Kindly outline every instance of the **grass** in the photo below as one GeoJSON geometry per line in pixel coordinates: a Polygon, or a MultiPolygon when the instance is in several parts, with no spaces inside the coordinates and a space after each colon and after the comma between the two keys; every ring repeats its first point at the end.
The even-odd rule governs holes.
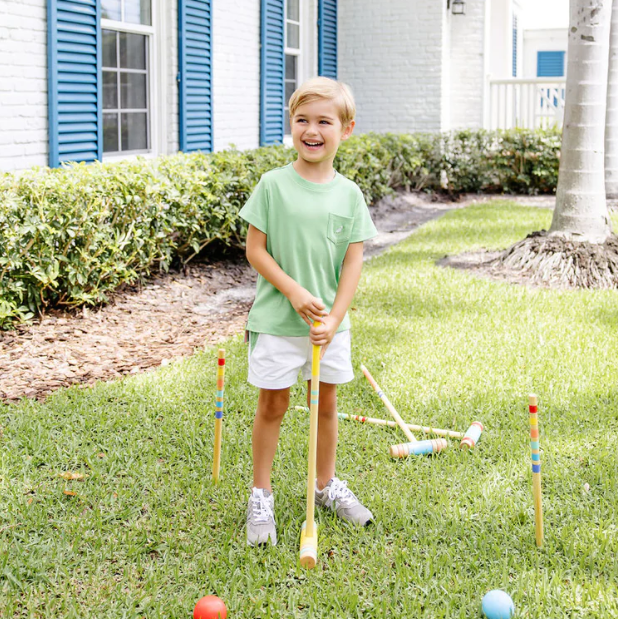
{"type": "MultiPolygon", "coordinates": [[[[238,338],[228,341],[222,482],[216,489],[211,483],[216,351],[208,350],[159,370],[86,390],[62,390],[42,404],[30,402],[0,408],[0,617],[188,618],[198,597],[213,592],[226,601],[230,618],[479,617],[482,594],[501,587],[512,595],[520,618],[618,617],[618,487],[616,448],[618,433],[618,309],[616,292],[560,292],[520,288],[433,266],[436,258],[479,247],[500,248],[549,223],[550,212],[497,201],[453,212],[423,227],[405,242],[367,263],[353,313],[355,368],[364,362],[406,420],[463,430],[476,418],[488,428],[474,451],[462,452],[455,445],[437,457],[391,461],[387,446],[403,439],[397,431],[341,421],[338,471],[376,514],[376,526],[358,531],[341,524],[331,515],[320,511],[319,565],[309,573],[297,566],[299,529],[304,517],[308,415],[291,411],[285,419],[273,474],[280,545],[262,551],[245,547],[244,515],[251,478],[250,434],[257,393],[246,382],[246,349],[238,338]],[[543,549],[535,548],[526,395],[533,390],[539,396],[546,540],[543,549]],[[84,481],[64,481],[59,472],[82,472],[84,481]]],[[[356,380],[340,389],[340,411],[385,417],[387,412],[358,371],[356,380]]],[[[300,384],[293,392],[293,404],[305,403],[300,384]]]]}

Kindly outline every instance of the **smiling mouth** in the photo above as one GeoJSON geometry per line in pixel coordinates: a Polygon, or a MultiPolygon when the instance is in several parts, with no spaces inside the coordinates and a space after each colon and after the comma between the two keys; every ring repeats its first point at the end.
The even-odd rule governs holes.
{"type": "Polygon", "coordinates": [[[303,141],[304,145],[308,147],[309,148],[315,149],[320,147],[324,144],[321,142],[315,142],[307,141],[303,141]]]}

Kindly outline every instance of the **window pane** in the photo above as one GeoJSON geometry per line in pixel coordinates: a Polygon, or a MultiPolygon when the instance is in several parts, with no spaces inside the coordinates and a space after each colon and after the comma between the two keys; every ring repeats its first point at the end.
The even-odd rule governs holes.
{"type": "Polygon", "coordinates": [[[299,49],[299,26],[296,24],[287,23],[287,33],[286,46],[290,48],[299,49]]]}
{"type": "Polygon", "coordinates": [[[299,0],[287,0],[287,16],[286,16],[288,20],[299,21],[299,0]]]}
{"type": "Polygon", "coordinates": [[[126,113],[121,115],[121,129],[122,151],[139,150],[145,150],[148,148],[147,117],[147,113],[126,113]]]}
{"type": "Polygon", "coordinates": [[[286,67],[285,78],[287,80],[296,80],[296,56],[290,55],[286,55],[285,59],[286,63],[286,67]]]}
{"type": "Polygon", "coordinates": [[[285,85],[285,104],[288,105],[290,98],[296,89],[296,83],[292,81],[293,82],[289,81],[286,80],[285,85]]]}
{"type": "Polygon", "coordinates": [[[121,107],[124,109],[147,109],[146,75],[139,73],[120,73],[121,93],[121,107]]]}
{"type": "Polygon", "coordinates": [[[121,0],[101,0],[102,19],[103,18],[119,21],[121,20],[121,0]]]}
{"type": "Polygon", "coordinates": [[[118,115],[116,114],[105,113],[103,116],[103,131],[104,143],[103,148],[104,152],[115,152],[119,150],[118,141],[118,115]]]}
{"type": "Polygon", "coordinates": [[[286,135],[290,135],[291,133],[290,121],[289,116],[288,110],[286,108],[284,115],[284,122],[285,120],[284,129],[284,134],[286,135]]]}
{"type": "Polygon", "coordinates": [[[142,35],[126,33],[119,33],[120,41],[120,67],[124,68],[139,69],[146,69],[146,36],[142,35]]]}
{"type": "Polygon", "coordinates": [[[102,72],[103,82],[103,109],[118,109],[118,99],[117,76],[116,72],[104,71],[102,72]]]}
{"type": "Polygon", "coordinates": [[[125,22],[147,25],[151,25],[151,0],[125,0],[125,22]]]}
{"type": "Polygon", "coordinates": [[[116,39],[117,35],[116,32],[108,30],[102,30],[102,67],[117,67],[117,56],[116,39]]]}

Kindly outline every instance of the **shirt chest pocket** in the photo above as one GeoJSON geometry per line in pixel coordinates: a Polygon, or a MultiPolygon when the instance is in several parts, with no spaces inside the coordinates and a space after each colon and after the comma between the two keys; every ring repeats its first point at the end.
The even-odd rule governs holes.
{"type": "Polygon", "coordinates": [[[330,241],[336,245],[346,244],[348,243],[353,229],[354,217],[348,217],[329,213],[328,224],[328,229],[327,236],[330,241]]]}

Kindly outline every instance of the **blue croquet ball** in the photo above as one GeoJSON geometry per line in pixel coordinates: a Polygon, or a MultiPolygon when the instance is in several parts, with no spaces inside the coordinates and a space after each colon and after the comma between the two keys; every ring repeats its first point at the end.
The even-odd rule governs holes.
{"type": "Polygon", "coordinates": [[[482,609],[483,613],[487,619],[510,619],[513,615],[515,611],[514,603],[509,595],[505,592],[501,590],[491,590],[482,598],[482,609]]]}

